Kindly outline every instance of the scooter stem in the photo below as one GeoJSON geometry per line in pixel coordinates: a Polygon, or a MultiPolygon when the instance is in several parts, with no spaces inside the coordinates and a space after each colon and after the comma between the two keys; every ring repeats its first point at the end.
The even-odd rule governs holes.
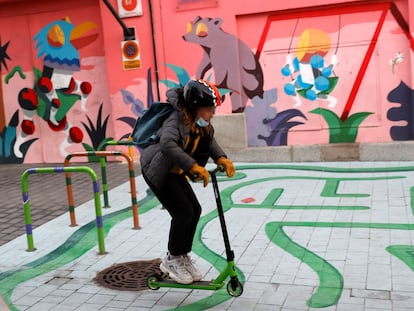
{"type": "Polygon", "coordinates": [[[222,205],[218,186],[216,174],[217,169],[215,170],[210,172],[211,177],[216,201],[219,218],[223,236],[227,259],[228,262],[233,261],[234,261],[234,253],[231,249],[226,225],[225,221],[223,208],[222,205]]]}

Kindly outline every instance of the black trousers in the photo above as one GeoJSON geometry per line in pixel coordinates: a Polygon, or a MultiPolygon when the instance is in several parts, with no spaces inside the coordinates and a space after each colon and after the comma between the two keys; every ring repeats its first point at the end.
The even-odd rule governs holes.
{"type": "Polygon", "coordinates": [[[148,185],[160,202],[167,210],[172,218],[169,235],[168,250],[170,254],[175,256],[184,255],[191,252],[193,241],[197,226],[201,213],[201,207],[195,194],[192,188],[184,174],[181,175],[169,173],[164,185],[160,188],[155,187],[146,177],[144,173],[143,176],[148,185]]]}

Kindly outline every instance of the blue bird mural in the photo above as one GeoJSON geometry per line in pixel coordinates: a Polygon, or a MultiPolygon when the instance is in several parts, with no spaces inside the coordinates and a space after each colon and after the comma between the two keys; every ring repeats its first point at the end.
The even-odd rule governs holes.
{"type": "Polygon", "coordinates": [[[86,112],[86,104],[88,96],[92,90],[91,82],[76,80],[73,76],[74,72],[81,71],[79,49],[93,42],[99,36],[94,30],[98,26],[94,23],[88,21],[75,26],[68,17],[60,20],[53,21],[41,29],[33,38],[37,52],[37,58],[43,58],[43,66],[42,71],[34,69],[35,81],[33,88],[22,88],[18,95],[18,101],[23,113],[23,119],[21,125],[21,132],[16,139],[14,150],[17,156],[22,156],[20,148],[29,137],[36,132],[34,118],[37,114],[42,120],[47,122],[52,131],[62,131],[66,134],[66,138],[60,145],[60,151],[62,155],[66,155],[65,148],[74,143],[81,143],[83,139],[83,133],[80,128],[73,126],[67,118],[66,114],[76,102],[80,101],[82,110],[86,112]]]}

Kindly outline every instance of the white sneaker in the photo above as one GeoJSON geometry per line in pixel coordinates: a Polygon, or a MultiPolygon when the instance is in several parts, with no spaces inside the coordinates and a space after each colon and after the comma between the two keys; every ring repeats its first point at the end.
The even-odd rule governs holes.
{"type": "Polygon", "coordinates": [[[186,265],[187,261],[184,256],[173,256],[167,253],[167,256],[162,259],[160,266],[160,270],[165,273],[169,273],[169,277],[178,283],[183,284],[190,284],[194,281],[190,273],[187,269],[186,265]]]}
{"type": "Polygon", "coordinates": [[[201,280],[203,276],[199,270],[194,266],[194,262],[189,255],[184,255],[185,263],[185,267],[190,274],[191,274],[193,281],[201,281],[201,280]]]}

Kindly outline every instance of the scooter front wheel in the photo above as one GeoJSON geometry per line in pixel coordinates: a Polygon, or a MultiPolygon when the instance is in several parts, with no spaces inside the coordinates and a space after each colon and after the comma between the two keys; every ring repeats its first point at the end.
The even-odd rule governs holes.
{"type": "Polygon", "coordinates": [[[152,274],[147,277],[147,286],[152,290],[157,290],[161,287],[155,284],[163,279],[159,275],[155,274],[152,274]]]}
{"type": "Polygon", "coordinates": [[[238,297],[242,295],[243,291],[243,284],[237,279],[231,279],[227,284],[227,290],[228,294],[234,297],[238,297]]]}

